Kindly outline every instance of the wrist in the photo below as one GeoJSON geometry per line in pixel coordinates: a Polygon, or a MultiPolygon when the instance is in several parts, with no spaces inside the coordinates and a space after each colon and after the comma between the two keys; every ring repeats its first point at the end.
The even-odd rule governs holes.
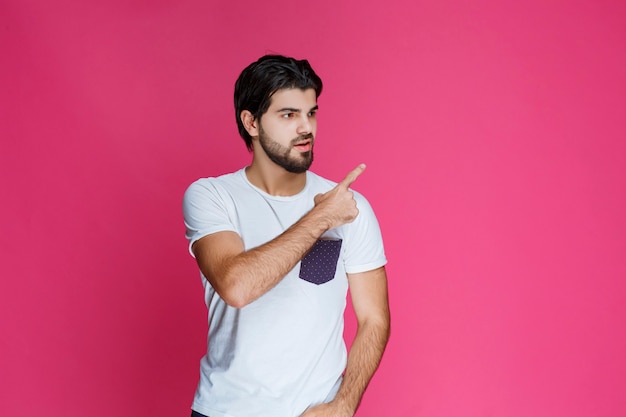
{"type": "Polygon", "coordinates": [[[303,219],[310,223],[310,228],[316,236],[318,238],[327,231],[332,228],[332,222],[321,210],[315,207],[310,211],[308,212],[303,219]]]}
{"type": "Polygon", "coordinates": [[[335,398],[335,399],[331,401],[331,403],[337,411],[337,416],[346,417],[353,417],[355,413],[356,410],[340,398],[335,398]]]}

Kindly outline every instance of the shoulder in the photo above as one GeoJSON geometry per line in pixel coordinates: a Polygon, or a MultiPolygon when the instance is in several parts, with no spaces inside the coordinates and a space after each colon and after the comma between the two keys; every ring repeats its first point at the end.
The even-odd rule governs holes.
{"type": "Polygon", "coordinates": [[[224,192],[229,189],[236,188],[238,184],[243,183],[242,176],[242,170],[241,170],[215,177],[207,177],[198,179],[189,185],[184,195],[190,194],[210,192],[219,193],[224,192]]]}
{"type": "Polygon", "coordinates": [[[215,177],[210,177],[198,179],[188,186],[183,195],[183,208],[186,211],[194,207],[199,209],[205,208],[209,205],[227,206],[237,195],[241,195],[241,190],[245,190],[245,184],[242,178],[242,170],[215,177]]]}

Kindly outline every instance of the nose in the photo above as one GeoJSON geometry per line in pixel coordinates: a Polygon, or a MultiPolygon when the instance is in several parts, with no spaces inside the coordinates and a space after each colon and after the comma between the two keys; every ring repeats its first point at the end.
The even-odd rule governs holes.
{"type": "Polygon", "coordinates": [[[299,135],[312,133],[313,125],[312,127],[312,122],[309,118],[308,115],[304,114],[299,120],[297,132],[299,135]]]}

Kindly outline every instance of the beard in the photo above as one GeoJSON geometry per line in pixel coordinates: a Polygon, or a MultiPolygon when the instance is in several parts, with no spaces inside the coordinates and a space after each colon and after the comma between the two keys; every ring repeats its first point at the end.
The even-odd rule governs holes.
{"type": "Polygon", "coordinates": [[[294,145],[299,142],[306,139],[314,139],[313,134],[302,135],[296,138],[292,139],[289,146],[283,146],[266,135],[262,127],[259,128],[259,141],[261,146],[271,161],[285,169],[287,171],[293,173],[302,173],[309,169],[313,161],[313,141],[311,141],[311,150],[299,153],[296,157],[290,155],[294,145]]]}

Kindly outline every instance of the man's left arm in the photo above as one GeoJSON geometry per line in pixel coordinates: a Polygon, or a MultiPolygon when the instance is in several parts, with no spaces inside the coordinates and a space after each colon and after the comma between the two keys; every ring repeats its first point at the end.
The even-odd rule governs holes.
{"type": "Polygon", "coordinates": [[[337,395],[330,403],[321,404],[305,411],[301,417],[352,417],[355,413],[366,388],[379,364],[389,337],[390,329],[390,319],[386,272],[384,266],[380,268],[362,273],[348,274],[352,302],[358,325],[357,332],[349,353],[344,377],[337,395]]]}

